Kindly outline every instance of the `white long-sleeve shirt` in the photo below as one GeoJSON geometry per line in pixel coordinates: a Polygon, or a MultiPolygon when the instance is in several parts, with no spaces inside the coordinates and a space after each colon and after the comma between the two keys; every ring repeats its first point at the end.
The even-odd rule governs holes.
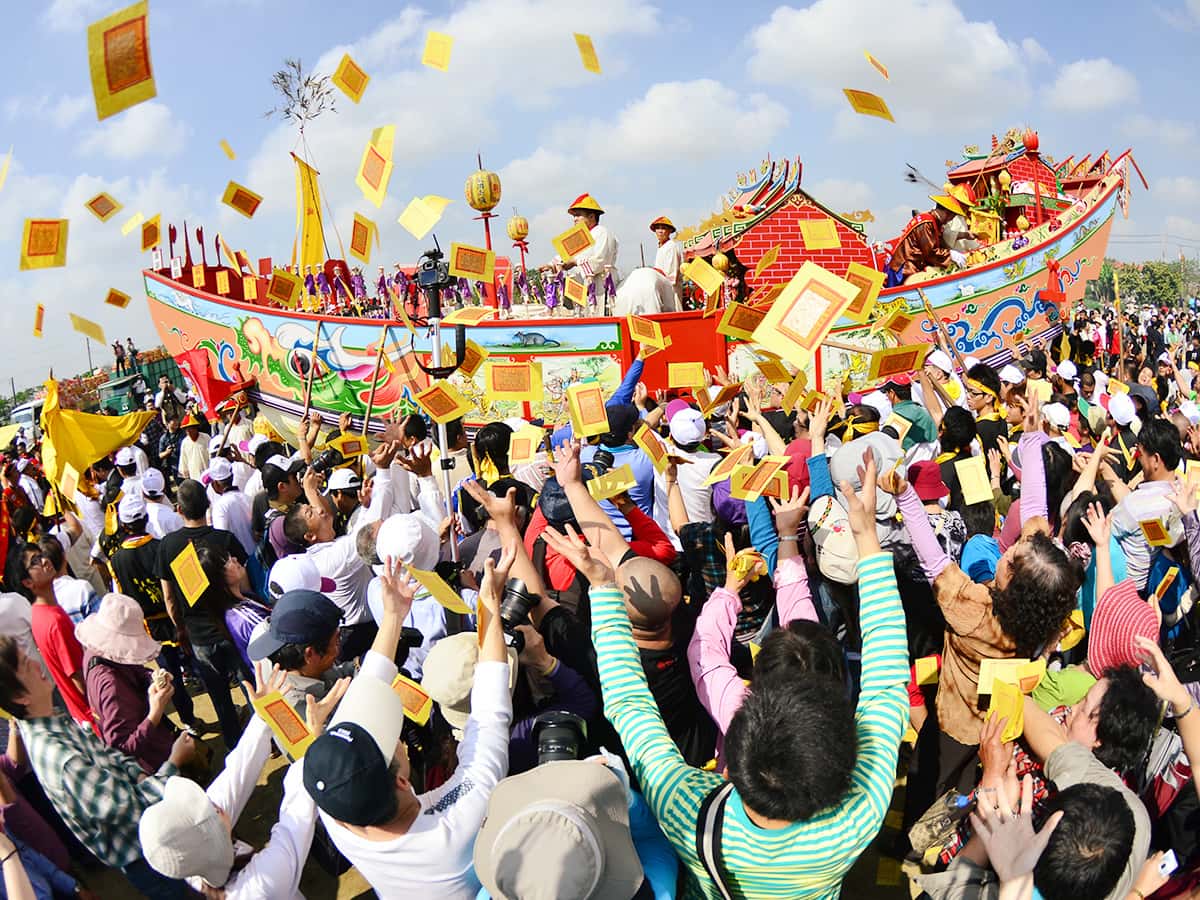
{"type": "Polygon", "coordinates": [[[682,279],[680,270],[684,256],[681,244],[671,237],[657,248],[654,265],[671,283],[675,299],[675,311],[682,309],[681,298],[682,279]]]}
{"type": "MultiPolygon", "coordinates": [[[[614,283],[619,280],[616,268],[619,245],[617,240],[604,225],[598,224],[590,230],[593,240],[593,244],[576,254],[565,266],[570,275],[583,282],[586,288],[589,280],[578,270],[582,263],[588,263],[593,274],[591,280],[594,285],[598,304],[603,304],[603,286],[607,268],[612,268],[614,283]]],[[[561,262],[561,258],[555,258],[561,262]]]]}
{"type": "Polygon", "coordinates": [[[251,527],[253,501],[249,496],[235,489],[216,495],[211,508],[212,527],[231,532],[236,536],[249,556],[257,550],[251,527]]]}
{"type": "MultiPolygon", "coordinates": [[[[303,784],[301,764],[293,764],[284,777],[284,794],[278,822],[272,827],[270,840],[244,867],[232,875],[223,887],[227,900],[259,900],[270,897],[279,900],[305,900],[299,889],[302,870],[310,848],[315,828],[315,805],[303,784]]],[[[235,748],[226,756],[224,768],[206,791],[210,800],[229,815],[231,821],[236,824],[255,786],[270,753],[271,731],[259,716],[253,716],[235,748]]],[[[200,890],[203,882],[198,876],[187,879],[192,888],[200,890]]]]}
{"type": "MultiPolygon", "coordinates": [[[[508,662],[478,662],[471,693],[471,712],[458,753],[459,764],[451,778],[439,788],[417,797],[422,810],[405,835],[381,841],[371,841],[348,830],[322,811],[317,810],[335,846],[369,882],[381,899],[423,897],[445,900],[474,900],[481,886],[473,866],[473,844],[486,815],[491,792],[507,772],[509,733],[512,715],[508,662]]],[[[370,651],[357,677],[381,677],[389,685],[397,670],[394,663],[370,651]]]]}

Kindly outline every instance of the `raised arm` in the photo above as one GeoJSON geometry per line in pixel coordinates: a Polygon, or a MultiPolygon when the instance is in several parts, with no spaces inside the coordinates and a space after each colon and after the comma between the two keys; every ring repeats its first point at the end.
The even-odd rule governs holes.
{"type": "Polygon", "coordinates": [[[580,461],[580,442],[571,441],[557,448],[554,466],[557,478],[567,497],[576,520],[589,543],[603,552],[615,568],[630,547],[609,517],[591,495],[582,479],[582,469],[580,461]]]}
{"type": "Polygon", "coordinates": [[[896,471],[885,474],[881,487],[894,494],[912,545],[927,579],[932,583],[952,562],[940,545],[922,503],[910,485],[896,471]]]}

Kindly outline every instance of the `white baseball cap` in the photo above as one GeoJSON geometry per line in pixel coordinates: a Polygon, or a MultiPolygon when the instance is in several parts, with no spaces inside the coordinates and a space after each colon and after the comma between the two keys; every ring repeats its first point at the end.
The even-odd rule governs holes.
{"type": "Polygon", "coordinates": [[[380,560],[385,561],[390,557],[424,571],[432,570],[438,562],[440,548],[438,535],[433,526],[419,513],[401,513],[390,516],[380,527],[376,539],[376,554],[380,560]]]}
{"type": "Polygon", "coordinates": [[[233,475],[231,462],[223,458],[219,457],[212,460],[208,468],[202,477],[203,483],[208,484],[215,482],[226,482],[231,480],[233,475]]]}
{"type": "Polygon", "coordinates": [[[146,506],[142,494],[138,491],[132,491],[123,496],[118,505],[118,518],[121,523],[127,524],[146,516],[146,506]]]}
{"type": "Polygon", "coordinates": [[[348,468],[338,468],[330,476],[327,483],[327,492],[334,491],[359,490],[362,486],[362,481],[357,474],[348,468]]]}
{"type": "Polygon", "coordinates": [[[1064,430],[1070,427],[1070,413],[1066,406],[1060,403],[1055,402],[1046,404],[1042,408],[1042,413],[1048,422],[1060,430],[1064,430]]]}
{"type": "Polygon", "coordinates": [[[948,354],[940,349],[936,349],[927,354],[925,361],[926,363],[934,366],[947,374],[952,374],[954,369],[953,364],[948,354]]]}
{"type": "Polygon", "coordinates": [[[1057,366],[1057,374],[1065,380],[1070,381],[1077,377],[1077,367],[1069,360],[1065,360],[1057,366]]]}
{"type": "Polygon", "coordinates": [[[210,455],[215,456],[224,449],[228,449],[230,445],[226,443],[223,449],[222,444],[225,437],[221,434],[217,434],[210,437],[209,449],[210,455]]]}
{"type": "Polygon", "coordinates": [[[124,466],[133,465],[137,462],[133,450],[131,446],[126,446],[119,449],[114,460],[117,466],[124,466]]]}
{"type": "Polygon", "coordinates": [[[336,585],[333,579],[322,576],[311,558],[302,553],[287,556],[280,559],[270,569],[267,586],[272,596],[277,599],[287,592],[295,590],[308,590],[326,594],[334,590],[336,585]]]}
{"type": "Polygon", "coordinates": [[[269,440],[268,436],[261,434],[256,434],[247,440],[240,441],[237,448],[244,453],[252,456],[260,446],[269,440]]]}
{"type": "Polygon", "coordinates": [[[1108,412],[1117,424],[1123,426],[1130,425],[1136,417],[1136,411],[1133,401],[1127,393],[1120,393],[1111,395],[1108,406],[1108,412]]]}
{"type": "Polygon", "coordinates": [[[163,473],[159,470],[155,468],[148,468],[143,474],[141,480],[144,493],[154,495],[161,495],[165,489],[165,479],[163,473]]]}
{"type": "Polygon", "coordinates": [[[669,432],[672,439],[676,444],[688,445],[697,443],[702,440],[707,432],[707,426],[704,416],[697,410],[690,407],[677,411],[670,421],[669,432]]]}
{"type": "Polygon", "coordinates": [[[284,472],[292,472],[304,468],[304,464],[303,460],[295,460],[280,454],[275,454],[266,460],[264,466],[272,466],[284,472]]]}
{"type": "Polygon", "coordinates": [[[1025,377],[1020,368],[1010,363],[1001,368],[999,375],[1000,380],[1005,383],[1013,385],[1018,385],[1025,381],[1025,377]]]}

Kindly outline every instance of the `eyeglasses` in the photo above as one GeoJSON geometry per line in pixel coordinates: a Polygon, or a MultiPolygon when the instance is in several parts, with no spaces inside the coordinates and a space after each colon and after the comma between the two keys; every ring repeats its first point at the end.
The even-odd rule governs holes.
{"type": "Polygon", "coordinates": [[[987,396],[986,392],[980,391],[974,389],[968,388],[967,391],[968,396],[975,398],[981,398],[987,396]]]}

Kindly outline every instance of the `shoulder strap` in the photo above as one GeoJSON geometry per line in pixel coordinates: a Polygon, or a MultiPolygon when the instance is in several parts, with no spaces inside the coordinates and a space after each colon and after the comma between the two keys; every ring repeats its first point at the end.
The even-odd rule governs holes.
{"type": "Polygon", "coordinates": [[[725,900],[732,900],[733,895],[721,871],[721,846],[724,812],[734,786],[731,782],[725,782],[707,795],[703,801],[699,811],[696,836],[696,848],[699,861],[712,881],[717,887],[721,897],[725,900]]]}

